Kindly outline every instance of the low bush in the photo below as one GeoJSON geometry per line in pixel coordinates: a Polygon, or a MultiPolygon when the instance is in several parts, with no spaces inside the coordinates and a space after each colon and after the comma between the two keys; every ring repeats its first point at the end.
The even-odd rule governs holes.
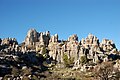
{"type": "Polygon", "coordinates": [[[74,64],[74,58],[73,57],[71,58],[72,57],[68,58],[68,57],[65,53],[63,56],[64,65],[67,67],[72,67],[74,64]]]}
{"type": "Polygon", "coordinates": [[[80,61],[82,64],[88,63],[87,62],[87,57],[85,56],[81,56],[80,61]]]}

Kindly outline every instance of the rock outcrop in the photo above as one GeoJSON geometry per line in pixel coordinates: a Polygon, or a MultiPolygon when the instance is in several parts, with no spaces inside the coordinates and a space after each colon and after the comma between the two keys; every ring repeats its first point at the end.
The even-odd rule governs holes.
{"type": "Polygon", "coordinates": [[[35,45],[35,42],[39,41],[38,40],[39,35],[38,34],[36,30],[34,29],[30,29],[27,34],[26,38],[25,39],[25,45],[35,45]]]}
{"type": "Polygon", "coordinates": [[[39,51],[41,50],[43,46],[48,46],[50,38],[50,32],[49,31],[43,32],[38,32],[34,29],[30,29],[28,32],[26,37],[24,41],[24,45],[22,47],[22,51],[24,51],[24,52],[28,50],[32,50],[30,49],[34,50],[39,51]]]}
{"type": "Polygon", "coordinates": [[[1,42],[0,47],[1,53],[3,51],[7,53],[11,53],[16,51],[17,53],[18,49],[18,43],[16,39],[14,38],[4,38],[6,39],[2,39],[0,42],[1,42]]]}
{"type": "MultiPolygon", "coordinates": [[[[89,69],[93,68],[99,63],[110,61],[114,61],[116,62],[114,66],[116,68],[120,68],[120,61],[116,59],[120,59],[120,55],[119,52],[116,47],[114,42],[111,40],[107,39],[103,39],[102,42],[99,42],[99,39],[95,36],[93,34],[89,34],[86,38],[82,38],[79,42],[78,37],[76,34],[71,35],[67,40],[59,40],[59,38],[58,34],[53,35],[51,36],[49,31],[43,32],[38,32],[34,29],[30,29],[27,34],[23,43],[19,44],[15,38],[10,38],[0,39],[0,59],[1,65],[0,63],[0,68],[4,69],[6,73],[2,73],[5,74],[10,73],[11,68],[10,66],[14,67],[12,66],[14,65],[2,64],[3,61],[7,62],[8,61],[14,62],[12,63],[17,67],[22,68],[25,66],[26,68],[34,65],[37,66],[42,66],[43,61],[44,61],[48,64],[53,64],[58,65],[63,67],[61,68],[66,67],[63,65],[66,65],[72,67],[72,69],[79,69],[82,71],[91,70],[89,69]]],[[[11,62],[8,62],[9,63],[11,62]]],[[[19,76],[20,78],[20,75],[19,76]]]]}
{"type": "Polygon", "coordinates": [[[68,59],[71,58],[75,59],[74,60],[74,64],[77,61],[81,60],[81,57],[84,56],[89,60],[92,60],[93,63],[97,63],[103,61],[108,60],[108,56],[106,55],[110,54],[118,52],[117,51],[116,47],[115,46],[115,45],[112,40],[104,39],[103,39],[101,43],[100,43],[98,38],[95,36],[91,34],[88,35],[87,38],[84,39],[84,38],[79,41],[78,40],[78,36],[76,34],[72,35],[67,39],[69,40],[63,41],[58,40],[59,37],[58,34],[53,35],[55,36],[50,36],[50,32],[49,31],[45,32],[38,32],[34,29],[30,29],[28,32],[28,33],[25,40],[25,44],[26,50],[28,50],[31,48],[28,49],[28,46],[34,46],[34,48],[33,49],[41,54],[45,53],[44,52],[52,58],[54,58],[52,59],[58,62],[56,63],[64,63],[63,56],[64,58],[64,54],[67,55],[68,59]]]}

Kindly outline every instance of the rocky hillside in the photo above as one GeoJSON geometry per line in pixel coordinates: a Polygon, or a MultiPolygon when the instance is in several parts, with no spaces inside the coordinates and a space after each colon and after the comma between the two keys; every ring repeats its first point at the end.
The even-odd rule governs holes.
{"type": "MultiPolygon", "coordinates": [[[[98,38],[92,34],[87,34],[89,35],[85,38],[81,39],[79,42],[78,37],[76,34],[71,35],[68,39],[69,40],[59,40],[59,38],[58,34],[52,35],[51,36],[49,31],[45,32],[38,32],[34,29],[30,29],[27,34],[23,43],[19,44],[15,38],[10,38],[0,39],[0,79],[7,79],[24,80],[49,79],[68,79],[64,77],[68,77],[69,80],[73,79],[78,79],[82,80],[85,78],[79,78],[74,75],[78,75],[77,71],[79,71],[80,76],[84,71],[84,74],[91,72],[92,76],[94,80],[99,78],[101,80],[110,80],[114,78],[114,80],[118,80],[119,79],[118,74],[120,70],[120,53],[116,47],[114,42],[113,41],[108,39],[103,39],[100,43],[98,38]],[[111,72],[110,74],[106,74],[107,76],[104,77],[105,74],[100,77],[98,73],[100,73],[101,69],[104,70],[103,68],[105,68],[102,66],[107,66],[105,69],[110,68],[111,72]],[[65,76],[68,72],[69,75],[65,76]],[[60,70],[57,73],[56,70],[60,70]],[[57,74],[60,76],[55,76],[57,74]],[[96,68],[98,69],[100,70],[96,70],[96,68]],[[63,72],[66,71],[67,69],[67,72],[63,72]],[[44,72],[47,71],[49,72],[44,72]]],[[[90,79],[92,78],[88,78],[88,80],[90,79]]]]}

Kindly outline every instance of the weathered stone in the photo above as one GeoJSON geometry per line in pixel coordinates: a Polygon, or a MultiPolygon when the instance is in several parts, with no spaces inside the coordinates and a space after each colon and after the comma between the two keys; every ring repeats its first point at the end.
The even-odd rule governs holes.
{"type": "Polygon", "coordinates": [[[51,37],[49,42],[58,42],[58,34],[55,34],[55,35],[51,37]]]}
{"type": "MultiPolygon", "coordinates": [[[[74,63],[73,69],[79,69],[82,71],[92,70],[91,69],[92,67],[96,65],[99,61],[104,62],[109,61],[111,60],[107,57],[111,54],[115,55],[119,60],[119,56],[117,48],[116,49],[115,45],[112,40],[105,39],[100,43],[98,38],[95,36],[91,34],[90,34],[85,38],[80,41],[78,41],[78,36],[75,34],[69,37],[68,40],[58,40],[58,34],[56,34],[52,36],[50,36],[50,32],[49,31],[43,32],[38,32],[34,29],[30,29],[28,32],[24,42],[22,44],[18,45],[17,40],[14,38],[8,38],[0,40],[0,60],[3,59],[10,61],[15,61],[17,67],[21,67],[23,69],[27,69],[27,67],[31,66],[34,64],[35,66],[40,65],[45,62],[48,64],[53,63],[57,64],[58,66],[57,68],[65,67],[65,65],[63,65],[65,62],[64,55],[67,55],[67,60],[69,60],[68,63],[72,62],[73,65],[74,63]],[[39,58],[40,56],[44,58],[45,59],[40,59],[43,60],[39,65],[39,58]],[[19,58],[24,60],[19,61],[19,60],[19,58]],[[20,62],[18,64],[17,61],[18,61],[20,62]],[[5,54],[3,57],[3,53],[5,54]],[[27,64],[27,62],[29,63],[31,64],[27,64]]],[[[115,67],[120,68],[119,65],[120,67],[119,63],[116,62],[115,67]]],[[[8,66],[12,66],[14,65],[10,65],[8,66]]],[[[16,79],[15,77],[14,79],[16,79]]],[[[30,76],[29,77],[30,79],[30,76]]]]}
{"type": "Polygon", "coordinates": [[[75,34],[71,36],[68,38],[68,41],[78,41],[78,36],[75,34]]]}
{"type": "Polygon", "coordinates": [[[99,61],[99,56],[95,53],[93,60],[93,63],[98,63],[99,61]]]}
{"type": "Polygon", "coordinates": [[[25,45],[35,45],[35,42],[39,41],[38,40],[38,34],[36,30],[34,29],[30,29],[27,34],[26,38],[25,39],[25,45]]]}
{"type": "Polygon", "coordinates": [[[111,50],[116,49],[115,45],[112,40],[104,39],[103,39],[101,44],[100,45],[101,48],[105,51],[113,51],[111,50]]]}

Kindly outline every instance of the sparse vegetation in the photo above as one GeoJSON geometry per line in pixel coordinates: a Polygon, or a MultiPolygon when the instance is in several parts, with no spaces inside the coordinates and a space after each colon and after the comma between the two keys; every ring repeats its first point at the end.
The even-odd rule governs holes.
{"type": "Polygon", "coordinates": [[[118,80],[118,78],[119,78],[120,78],[120,77],[117,76],[119,75],[115,75],[117,74],[120,73],[113,68],[113,63],[109,62],[105,62],[100,65],[98,65],[98,68],[97,66],[94,72],[95,72],[95,78],[99,80],[118,80]]]}
{"type": "Polygon", "coordinates": [[[32,74],[31,70],[33,69],[30,68],[26,68],[22,70],[23,75],[27,75],[32,74]]]}
{"type": "Polygon", "coordinates": [[[72,57],[68,58],[68,57],[65,53],[63,56],[64,63],[66,67],[70,67],[73,66],[74,62],[74,58],[73,57],[71,58],[72,57]]]}
{"type": "Polygon", "coordinates": [[[15,67],[13,67],[11,72],[14,76],[18,76],[20,74],[20,70],[15,67]]]}
{"type": "Polygon", "coordinates": [[[57,35],[51,37],[45,35],[49,35],[49,32],[43,33],[36,32],[36,30],[32,29],[29,33],[25,39],[25,42],[20,45],[18,45],[17,41],[13,39],[9,39],[9,38],[2,40],[0,40],[0,79],[3,78],[3,80],[9,80],[7,79],[14,80],[63,80],[96,80],[94,79],[103,80],[119,80],[120,78],[120,71],[118,70],[120,67],[120,54],[116,53],[118,52],[117,48],[116,48],[109,43],[113,43],[112,41],[108,40],[103,40],[100,44],[98,38],[91,34],[84,40],[84,38],[81,42],[81,44],[79,43],[77,35],[73,35],[68,38],[68,40],[63,40],[65,41],[58,40],[58,36],[55,36],[57,35]],[[114,70],[113,65],[118,69],[114,70]]]}
{"type": "Polygon", "coordinates": [[[82,64],[88,63],[87,62],[87,57],[85,56],[81,56],[80,61],[82,64]]]}

